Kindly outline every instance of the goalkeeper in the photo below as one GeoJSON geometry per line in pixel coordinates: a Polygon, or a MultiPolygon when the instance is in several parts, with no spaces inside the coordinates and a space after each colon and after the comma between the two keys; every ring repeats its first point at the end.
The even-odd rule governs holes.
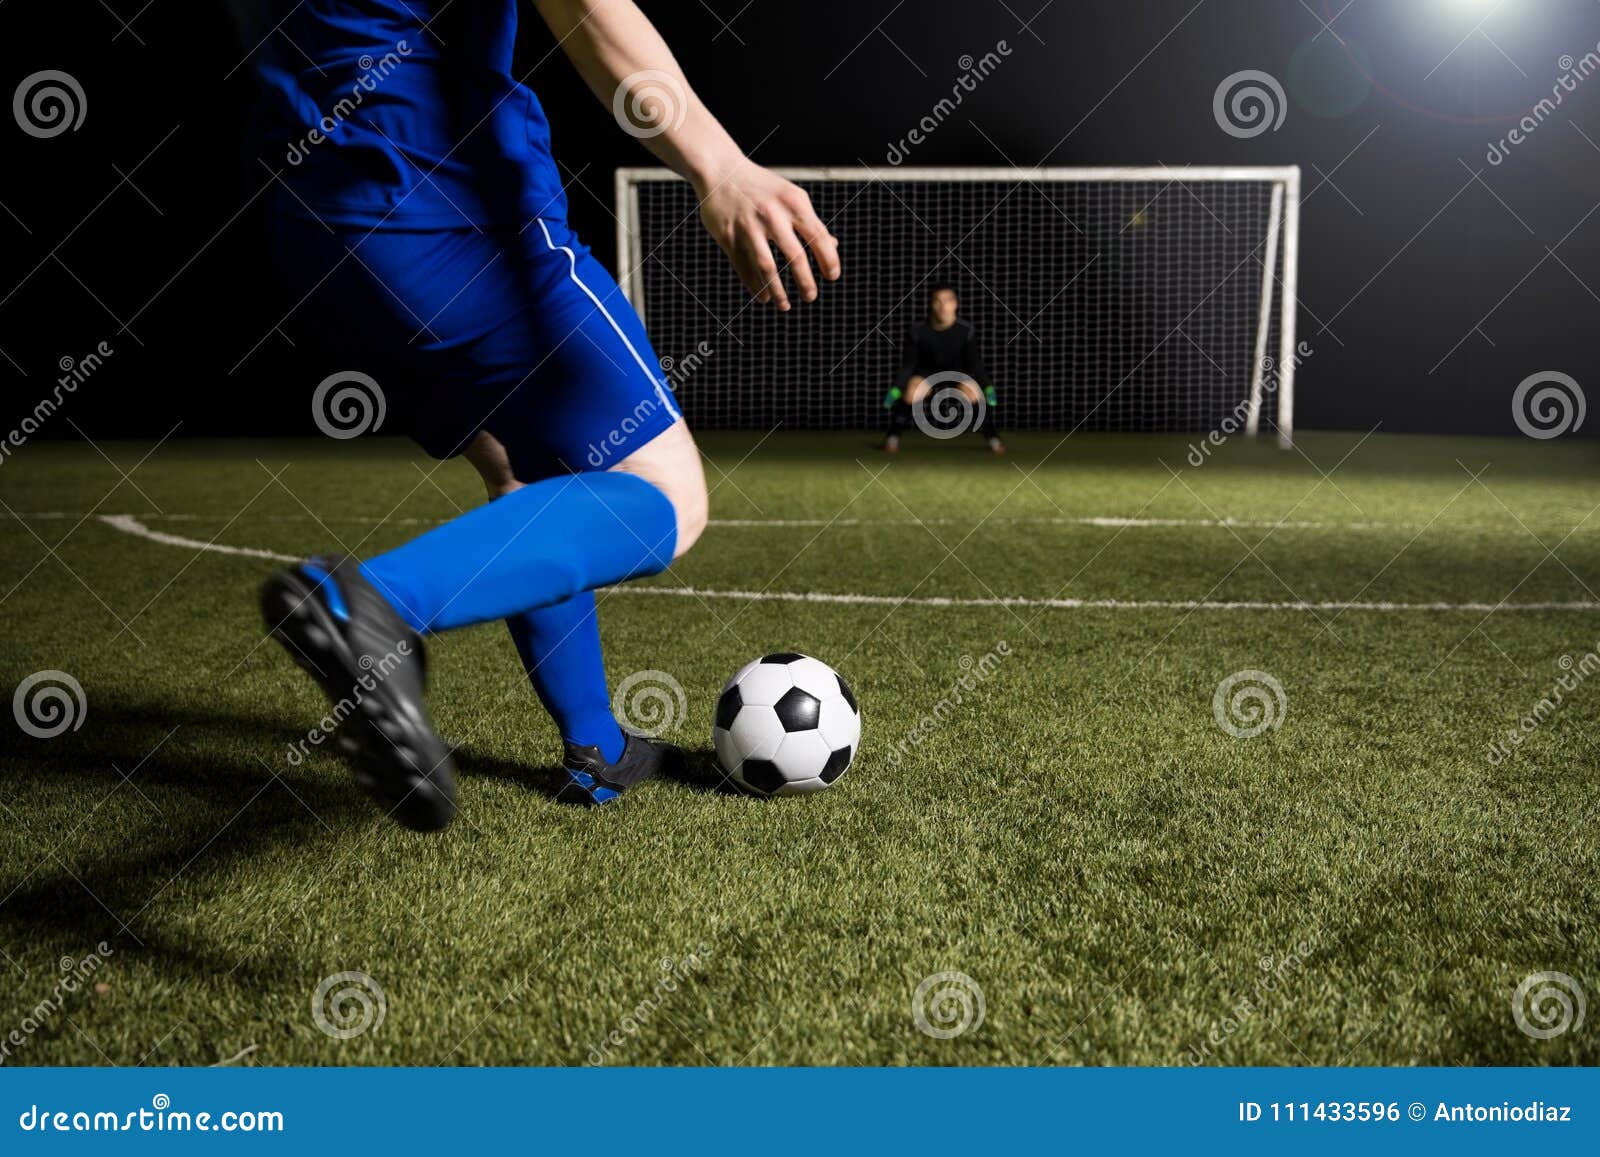
{"type": "Polygon", "coordinates": [[[1007,450],[998,431],[996,391],[983,363],[971,324],[958,320],[959,300],[953,287],[944,283],[931,290],[928,319],[908,332],[895,382],[883,401],[890,415],[883,448],[890,455],[899,452],[900,435],[918,407],[926,402],[935,420],[925,424],[918,418],[918,427],[937,437],[949,437],[970,428],[985,438],[992,453],[1003,454],[1007,450]],[[948,425],[947,418],[958,415],[961,421],[948,425]],[[949,402],[957,403],[952,412],[949,402]]]}

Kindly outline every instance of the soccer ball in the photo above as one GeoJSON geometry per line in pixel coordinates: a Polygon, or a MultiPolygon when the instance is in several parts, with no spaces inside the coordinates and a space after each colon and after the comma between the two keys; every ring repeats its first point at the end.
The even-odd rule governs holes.
{"type": "Polygon", "coordinates": [[[740,786],[762,797],[817,792],[833,784],[850,765],[860,740],[860,716],[857,703],[847,684],[831,667],[817,659],[794,653],[777,653],[749,662],[727,682],[718,703],[713,738],[721,768],[740,786]]]}

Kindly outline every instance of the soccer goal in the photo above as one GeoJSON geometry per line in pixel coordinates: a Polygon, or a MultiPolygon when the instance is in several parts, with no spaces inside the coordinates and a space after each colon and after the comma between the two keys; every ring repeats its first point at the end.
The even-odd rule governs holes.
{"type": "Polygon", "coordinates": [[[808,191],[819,214],[841,241],[845,278],[824,288],[820,301],[781,315],[751,302],[702,228],[692,186],[664,169],[622,168],[616,182],[620,282],[643,317],[685,414],[705,427],[867,428],[879,426],[906,330],[925,316],[929,287],[947,281],[959,291],[961,319],[974,325],[1007,428],[1127,431],[1257,431],[1269,424],[1287,447],[1293,437],[1300,188],[1298,168],[861,168],[778,168],[808,191]]]}

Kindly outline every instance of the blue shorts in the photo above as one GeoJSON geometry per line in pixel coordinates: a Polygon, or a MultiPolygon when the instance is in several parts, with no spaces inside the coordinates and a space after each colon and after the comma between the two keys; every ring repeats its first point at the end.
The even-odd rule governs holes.
{"type": "Polygon", "coordinates": [[[679,420],[680,412],[638,316],[613,279],[563,221],[534,219],[523,229],[468,229],[430,232],[368,232],[279,215],[274,220],[273,255],[297,304],[290,329],[312,325],[332,354],[347,360],[328,371],[357,370],[376,378],[390,407],[404,411],[412,435],[432,457],[447,458],[460,453],[484,429],[506,446],[518,478],[527,481],[560,473],[608,469],[679,420]]]}

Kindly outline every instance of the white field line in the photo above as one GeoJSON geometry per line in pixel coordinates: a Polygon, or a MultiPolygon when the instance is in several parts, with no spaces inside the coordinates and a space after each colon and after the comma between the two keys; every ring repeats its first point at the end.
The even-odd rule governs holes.
{"type": "MultiPolygon", "coordinates": [[[[814,528],[825,527],[969,525],[980,520],[987,524],[1078,526],[1117,529],[1149,529],[1172,528],[1361,531],[1412,531],[1424,528],[1422,523],[1367,521],[1296,521],[1182,518],[1145,518],[1102,515],[1098,516],[1012,517],[989,517],[891,518],[710,519],[707,525],[713,528],[814,528]]],[[[435,526],[446,522],[445,518],[402,518],[379,516],[352,516],[320,518],[324,524],[359,525],[435,526]]],[[[226,522],[228,515],[144,512],[110,517],[131,517],[144,522],[226,522]]],[[[9,518],[44,521],[77,520],[86,516],[76,511],[39,511],[0,515],[0,521],[9,518]]],[[[301,524],[320,521],[304,513],[249,515],[242,521],[301,524]]],[[[1502,531],[1522,529],[1510,522],[1501,524],[1450,524],[1449,529],[1475,531],[1502,531]]]]}
{"type": "Polygon", "coordinates": [[[1043,599],[1023,597],[976,598],[921,597],[904,599],[893,596],[796,592],[716,591],[687,587],[628,587],[616,588],[627,593],[792,602],[891,606],[904,605],[969,608],[1022,608],[1114,610],[1227,611],[1278,611],[1463,612],[1484,614],[1499,611],[1567,611],[1600,612],[1600,602],[1555,602],[1503,604],[1434,602],[1428,603],[1364,602],[1333,601],[1309,602],[1080,599],[1043,599]]]}
{"type": "Polygon", "coordinates": [[[120,531],[166,545],[223,554],[289,562],[298,562],[305,556],[294,556],[257,548],[237,547],[165,533],[151,529],[132,515],[99,515],[97,520],[120,531]]]}
{"type": "MultiPolygon", "coordinates": [[[[1600,612],[1600,602],[1476,603],[1427,602],[1423,603],[1326,601],[1310,602],[1077,599],[1010,597],[986,598],[914,597],[841,593],[726,590],[629,584],[611,589],[619,594],[753,601],[872,606],[907,606],[953,608],[1034,608],[1076,610],[1322,612],[1460,612],[1480,614],[1539,611],[1600,612]]],[[[153,530],[131,515],[99,515],[98,521],[117,530],[165,545],[201,551],[287,562],[298,562],[300,557],[256,548],[233,547],[153,530]]]]}

